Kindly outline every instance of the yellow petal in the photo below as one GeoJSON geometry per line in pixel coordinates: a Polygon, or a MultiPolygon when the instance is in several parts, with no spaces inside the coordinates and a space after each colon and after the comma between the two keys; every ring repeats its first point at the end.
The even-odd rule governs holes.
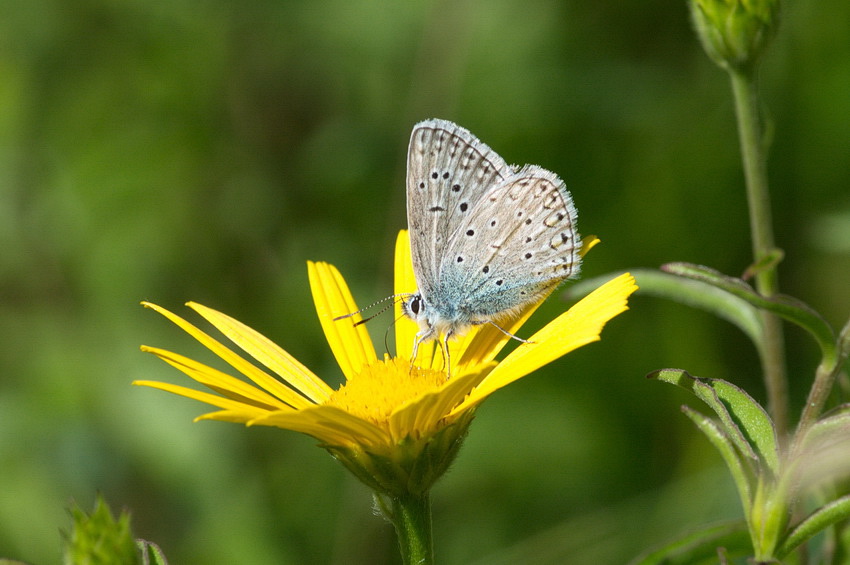
{"type": "MultiPolygon", "coordinates": [[[[231,399],[246,403],[267,410],[283,409],[287,406],[284,402],[247,383],[208,366],[178,354],[157,348],[142,346],[141,351],[152,353],[198,382],[231,399]]],[[[306,407],[307,403],[305,398],[291,390],[290,400],[294,402],[295,406],[306,407]]]]}
{"type": "Polygon", "coordinates": [[[487,370],[477,373],[470,373],[453,378],[437,391],[427,393],[406,404],[395,411],[390,417],[390,434],[393,442],[398,442],[408,437],[418,440],[421,436],[420,432],[432,433],[442,419],[486,376],[487,370]]]}
{"type": "Polygon", "coordinates": [[[587,253],[594,247],[602,242],[597,236],[593,235],[589,235],[582,238],[582,246],[579,252],[580,255],[583,259],[587,253]]]}
{"type": "Polygon", "coordinates": [[[602,329],[609,320],[627,309],[627,299],[637,288],[634,279],[629,273],[625,273],[598,288],[534,335],[529,339],[530,343],[523,344],[510,353],[452,413],[456,413],[479,402],[496,390],[509,384],[557,358],[579,347],[598,340],[602,329]]]}
{"type": "Polygon", "coordinates": [[[303,394],[315,402],[320,403],[327,399],[332,390],[328,385],[282,348],[255,330],[236,320],[222,313],[194,302],[186,304],[196,311],[232,341],[255,359],[285,380],[303,394]]]}
{"type": "MultiPolygon", "coordinates": [[[[394,271],[394,294],[398,296],[414,293],[418,290],[412,264],[410,243],[407,230],[401,230],[398,235],[395,248],[394,271]]],[[[396,300],[394,309],[395,321],[396,352],[398,357],[410,358],[415,338],[418,331],[418,324],[403,314],[401,300],[396,300]]]]}
{"type": "MultiPolygon", "coordinates": [[[[509,340],[514,339],[498,328],[490,324],[484,324],[473,329],[463,340],[462,355],[458,363],[458,372],[472,370],[479,365],[485,364],[493,360],[509,340]]],[[[546,298],[527,306],[517,317],[497,322],[500,327],[509,333],[514,335],[543,302],[546,298]]]]}
{"type": "MultiPolygon", "coordinates": [[[[397,238],[395,247],[394,290],[395,295],[410,295],[418,290],[412,263],[408,230],[401,230],[397,238]]],[[[401,300],[395,303],[395,321],[396,351],[398,357],[410,358],[415,340],[419,329],[417,324],[403,313],[401,300]]],[[[451,374],[458,374],[482,359],[483,355],[461,361],[462,354],[480,331],[489,333],[486,327],[480,326],[472,328],[465,334],[449,341],[449,349],[452,367],[451,374]]],[[[421,344],[417,353],[416,365],[424,369],[445,370],[445,361],[442,350],[439,346],[439,339],[421,344]]],[[[495,328],[489,328],[499,333],[495,328]]],[[[494,354],[488,360],[494,358],[494,354]]]]}
{"type": "Polygon", "coordinates": [[[317,406],[295,412],[285,411],[267,413],[251,421],[248,425],[262,425],[279,427],[296,431],[310,435],[321,441],[330,445],[386,445],[388,438],[385,432],[373,424],[332,406],[317,406]]]}
{"type": "Polygon", "coordinates": [[[151,387],[196,400],[230,411],[233,415],[232,421],[245,423],[269,412],[263,409],[254,407],[241,402],[213,394],[167,383],[163,383],[154,381],[138,380],[131,383],[134,385],[151,387]]]}
{"type": "Polygon", "coordinates": [[[221,410],[218,411],[207,413],[197,417],[193,420],[196,422],[204,420],[224,421],[225,422],[246,424],[255,418],[246,418],[246,413],[242,410],[221,410]]]}
{"type": "MultiPolygon", "coordinates": [[[[165,316],[225,361],[265,390],[293,406],[301,405],[306,406],[310,405],[307,399],[298,399],[291,389],[279,381],[250,363],[216,340],[175,314],[155,304],[143,302],[144,306],[152,309],[165,316]]],[[[291,374],[279,373],[281,377],[295,387],[304,381],[301,371],[298,367],[293,367],[295,372],[291,374]]],[[[204,308],[205,312],[212,312],[222,317],[227,317],[212,310],[204,308]]],[[[219,321],[217,316],[212,319],[219,321]]]]}
{"type": "Polygon", "coordinates": [[[308,262],[308,270],[310,285],[319,320],[329,345],[346,379],[352,378],[367,364],[374,362],[377,358],[375,350],[368,332],[363,324],[356,325],[362,318],[359,313],[350,317],[335,321],[334,318],[355,312],[358,308],[342,276],[336,268],[324,262],[308,262]]]}

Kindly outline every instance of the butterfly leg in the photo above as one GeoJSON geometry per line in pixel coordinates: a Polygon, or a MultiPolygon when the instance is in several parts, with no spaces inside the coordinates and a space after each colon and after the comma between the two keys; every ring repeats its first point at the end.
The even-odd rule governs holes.
{"type": "Polygon", "coordinates": [[[443,338],[440,343],[443,356],[444,368],[445,366],[447,380],[451,378],[451,361],[450,352],[448,344],[449,339],[455,334],[450,330],[442,336],[443,338]]]}
{"type": "Polygon", "coordinates": [[[519,337],[506,330],[490,320],[481,323],[488,323],[497,329],[510,338],[526,344],[535,343],[528,340],[519,337]]]}

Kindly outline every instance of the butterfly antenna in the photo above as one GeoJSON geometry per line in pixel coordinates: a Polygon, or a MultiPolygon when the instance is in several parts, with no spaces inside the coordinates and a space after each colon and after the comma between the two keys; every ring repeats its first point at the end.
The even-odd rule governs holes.
{"type": "Polygon", "coordinates": [[[337,321],[351,317],[361,313],[389,300],[394,300],[393,304],[382,309],[376,313],[355,323],[355,326],[366,322],[383,313],[395,304],[395,301],[401,297],[409,296],[409,293],[404,293],[400,294],[394,294],[379,300],[365,307],[350,313],[333,318],[333,321],[337,321]]]}

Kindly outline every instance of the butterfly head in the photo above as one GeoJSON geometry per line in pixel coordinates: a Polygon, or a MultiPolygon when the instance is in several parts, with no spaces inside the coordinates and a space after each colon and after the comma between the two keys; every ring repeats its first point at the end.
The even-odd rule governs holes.
{"type": "MultiPolygon", "coordinates": [[[[415,293],[409,295],[402,300],[401,304],[403,314],[418,324],[422,335],[434,332],[433,326],[429,320],[428,311],[429,309],[421,293],[415,293]]],[[[429,338],[434,337],[429,334],[429,338]]]]}
{"type": "Polygon", "coordinates": [[[402,310],[403,314],[418,324],[419,330],[417,337],[417,343],[423,343],[437,338],[441,333],[447,336],[455,335],[459,333],[465,325],[441,315],[437,308],[430,304],[422,294],[418,292],[409,295],[402,300],[402,310]]]}

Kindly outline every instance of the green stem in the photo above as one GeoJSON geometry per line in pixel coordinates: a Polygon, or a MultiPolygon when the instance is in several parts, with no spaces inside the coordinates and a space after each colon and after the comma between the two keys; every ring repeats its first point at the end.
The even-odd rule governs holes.
{"type": "Polygon", "coordinates": [[[839,372],[831,363],[821,363],[816,372],[816,377],[804,407],[795,438],[799,441],[803,440],[808,429],[814,424],[821,413],[831,392],[839,372]]]}
{"type": "MultiPolygon", "coordinates": [[[[766,159],[759,116],[758,96],[753,72],[749,70],[731,69],[730,74],[736,107],[736,111],[749,208],[752,245],[755,264],[761,262],[775,249],[766,167],[766,159]]],[[[765,331],[761,358],[768,399],[768,408],[780,437],[788,430],[788,398],[785,366],[783,333],[780,319],[774,314],[762,311],[765,331]]],[[[768,266],[755,274],[756,289],[763,295],[768,297],[778,293],[778,276],[775,266],[768,266]]]]}
{"type": "Polygon", "coordinates": [[[838,335],[837,346],[834,356],[830,358],[824,358],[817,370],[816,377],[803,410],[796,436],[798,440],[804,437],[807,430],[817,420],[823,409],[845,362],[850,354],[850,319],[838,335]]]}
{"type": "Polygon", "coordinates": [[[399,542],[404,565],[433,565],[434,561],[432,534],[431,504],[429,491],[419,495],[407,495],[393,498],[391,519],[395,527],[399,542]]]}

